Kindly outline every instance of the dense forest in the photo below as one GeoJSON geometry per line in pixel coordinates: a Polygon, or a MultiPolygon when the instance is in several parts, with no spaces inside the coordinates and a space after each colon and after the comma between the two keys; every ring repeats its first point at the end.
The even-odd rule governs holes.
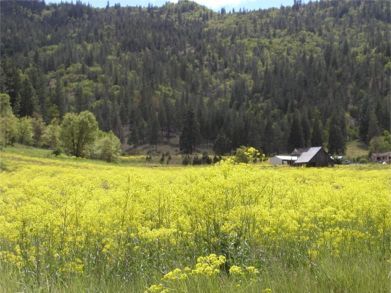
{"type": "Polygon", "coordinates": [[[213,146],[218,153],[225,153],[242,145],[251,145],[269,154],[289,151],[295,147],[324,144],[331,153],[343,153],[348,140],[359,139],[366,143],[390,127],[391,19],[390,1],[322,1],[305,4],[296,1],[292,7],[254,11],[225,11],[215,12],[189,1],[181,1],[177,4],[168,3],[161,7],[121,7],[117,5],[99,9],[78,2],[71,4],[48,5],[40,1],[1,1],[0,49],[1,53],[0,80],[0,93],[9,94],[13,113],[19,117],[38,115],[47,123],[60,119],[68,112],[91,111],[96,117],[100,128],[105,131],[112,130],[126,147],[147,144],[169,143],[180,135],[180,148],[191,151],[198,146],[213,146]]]}

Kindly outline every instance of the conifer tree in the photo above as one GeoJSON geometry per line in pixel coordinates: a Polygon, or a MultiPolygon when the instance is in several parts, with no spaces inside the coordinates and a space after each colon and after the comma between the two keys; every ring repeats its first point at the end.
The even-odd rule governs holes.
{"type": "Polygon", "coordinates": [[[295,148],[299,148],[304,147],[304,138],[303,133],[300,116],[299,113],[296,113],[293,118],[293,120],[291,126],[290,134],[288,140],[288,147],[292,150],[295,148]]]}
{"type": "Polygon", "coordinates": [[[322,129],[321,122],[319,118],[320,117],[316,117],[313,124],[311,139],[311,145],[314,146],[322,146],[323,144],[322,129]]]}
{"type": "Polygon", "coordinates": [[[334,154],[344,154],[346,145],[346,136],[344,135],[345,123],[344,119],[342,114],[334,114],[330,122],[329,138],[328,143],[328,149],[329,153],[334,154]]]}
{"type": "Polygon", "coordinates": [[[192,154],[199,140],[199,135],[200,137],[198,123],[195,117],[193,110],[189,109],[185,115],[184,124],[180,137],[180,149],[183,153],[188,154],[192,154]]]}

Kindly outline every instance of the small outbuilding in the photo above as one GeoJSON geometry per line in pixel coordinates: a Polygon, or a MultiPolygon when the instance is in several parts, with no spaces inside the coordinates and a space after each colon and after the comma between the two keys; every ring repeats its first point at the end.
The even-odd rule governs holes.
{"type": "Polygon", "coordinates": [[[269,161],[272,165],[291,165],[296,161],[298,157],[297,156],[285,155],[277,155],[275,156],[270,158],[269,161]]]}
{"type": "Polygon", "coordinates": [[[371,159],[373,162],[384,163],[390,164],[391,162],[391,152],[386,152],[384,153],[374,153],[371,155],[371,159]]]}
{"type": "Polygon", "coordinates": [[[298,158],[294,163],[295,166],[320,167],[331,166],[335,165],[333,160],[330,156],[323,148],[324,147],[312,147],[302,152],[298,158]]]}

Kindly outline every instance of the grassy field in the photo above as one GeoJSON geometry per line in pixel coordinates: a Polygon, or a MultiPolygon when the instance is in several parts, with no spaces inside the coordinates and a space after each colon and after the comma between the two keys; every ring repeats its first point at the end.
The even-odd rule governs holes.
{"type": "Polygon", "coordinates": [[[357,140],[353,141],[351,141],[347,143],[346,150],[346,157],[349,159],[353,159],[361,157],[365,157],[364,158],[368,156],[368,147],[363,143],[357,140]]]}
{"type": "Polygon", "coordinates": [[[282,167],[278,168],[256,165],[234,165],[227,163],[206,167],[148,167],[130,162],[115,164],[68,158],[53,158],[44,150],[13,148],[1,152],[0,193],[0,292],[302,292],[390,292],[391,224],[390,167],[377,165],[344,166],[320,169],[282,167]]]}

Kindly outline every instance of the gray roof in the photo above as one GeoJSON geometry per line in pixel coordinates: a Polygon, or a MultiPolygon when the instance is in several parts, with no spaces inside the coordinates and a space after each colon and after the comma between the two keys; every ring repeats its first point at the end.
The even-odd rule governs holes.
{"type": "Polygon", "coordinates": [[[303,153],[309,150],[309,148],[296,148],[292,151],[291,155],[298,156],[299,156],[303,153]]]}
{"type": "Polygon", "coordinates": [[[278,155],[276,156],[275,157],[282,160],[290,161],[294,161],[297,160],[298,157],[297,156],[283,155],[278,155]]]}
{"type": "Polygon", "coordinates": [[[308,163],[309,163],[314,156],[323,148],[321,147],[312,147],[307,150],[307,151],[302,153],[299,158],[295,161],[295,164],[308,163]]]}

